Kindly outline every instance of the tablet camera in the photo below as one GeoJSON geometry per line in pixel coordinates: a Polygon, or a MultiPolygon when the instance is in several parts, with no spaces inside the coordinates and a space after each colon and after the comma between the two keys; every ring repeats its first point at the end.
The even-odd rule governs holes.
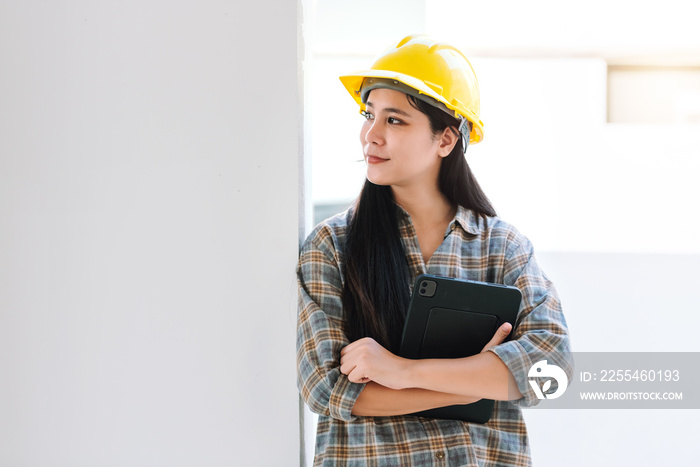
{"type": "Polygon", "coordinates": [[[436,281],[428,280],[422,280],[419,285],[419,294],[420,296],[429,298],[434,296],[436,291],[437,285],[436,281]]]}

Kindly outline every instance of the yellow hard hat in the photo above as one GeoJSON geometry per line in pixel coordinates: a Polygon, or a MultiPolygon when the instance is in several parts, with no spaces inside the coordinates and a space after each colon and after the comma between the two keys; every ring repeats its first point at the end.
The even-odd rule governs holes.
{"type": "Polygon", "coordinates": [[[447,44],[437,42],[424,35],[410,35],[382,53],[369,70],[342,76],[340,80],[364,112],[367,95],[371,89],[380,87],[395,89],[415,96],[451,114],[461,121],[465,119],[473,124],[469,137],[469,143],[479,143],[483,138],[483,122],[479,119],[480,105],[478,82],[472,66],[463,54],[456,48],[447,44]]]}

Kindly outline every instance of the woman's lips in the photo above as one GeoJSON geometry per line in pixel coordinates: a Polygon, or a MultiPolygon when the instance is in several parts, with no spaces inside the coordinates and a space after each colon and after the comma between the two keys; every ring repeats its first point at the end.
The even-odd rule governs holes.
{"type": "Polygon", "coordinates": [[[367,157],[367,163],[370,164],[376,164],[388,161],[390,159],[385,159],[375,156],[371,156],[371,155],[367,157]]]}

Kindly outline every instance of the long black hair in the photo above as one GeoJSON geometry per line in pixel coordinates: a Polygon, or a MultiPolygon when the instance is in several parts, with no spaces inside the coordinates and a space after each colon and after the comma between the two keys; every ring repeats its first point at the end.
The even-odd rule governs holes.
{"type": "MultiPolygon", "coordinates": [[[[410,273],[400,235],[396,207],[391,187],[376,185],[367,179],[354,206],[347,228],[344,258],[344,271],[345,281],[342,300],[344,308],[346,333],[351,342],[364,337],[371,337],[383,346],[394,353],[398,352],[408,304],[410,273]]],[[[461,138],[450,154],[442,160],[439,175],[439,189],[452,205],[459,205],[471,210],[480,218],[496,216],[495,211],[470,170],[465,158],[461,138]]],[[[435,136],[450,127],[456,132],[459,125],[458,120],[445,112],[415,97],[406,95],[412,106],[428,116],[432,132],[435,136]]]]}

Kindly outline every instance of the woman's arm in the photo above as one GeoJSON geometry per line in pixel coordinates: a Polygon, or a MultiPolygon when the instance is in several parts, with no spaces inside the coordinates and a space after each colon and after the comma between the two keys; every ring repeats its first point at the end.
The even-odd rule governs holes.
{"type": "Polygon", "coordinates": [[[339,265],[336,260],[335,234],[329,225],[319,225],[311,234],[301,249],[297,273],[299,297],[299,308],[297,324],[297,384],[301,395],[312,411],[318,414],[348,421],[354,419],[351,410],[364,385],[350,382],[347,377],[340,372],[338,358],[341,349],[349,343],[342,330],[342,284],[339,265]]]}
{"type": "Polygon", "coordinates": [[[410,388],[399,390],[388,388],[374,382],[369,382],[359,395],[352,410],[352,415],[363,416],[387,416],[407,414],[446,406],[476,402],[479,398],[446,393],[416,388],[410,388]]]}
{"type": "Polygon", "coordinates": [[[418,386],[437,391],[446,391],[458,394],[468,394],[480,398],[486,398],[496,400],[516,400],[522,397],[514,378],[503,361],[490,351],[469,357],[456,359],[430,359],[413,361],[405,375],[405,382],[409,387],[418,386]]]}
{"type": "Polygon", "coordinates": [[[370,338],[361,339],[343,348],[341,352],[341,370],[351,382],[369,383],[358,398],[352,411],[354,415],[376,416],[404,414],[448,405],[472,403],[482,398],[505,400],[521,398],[514,379],[503,362],[487,350],[501,343],[510,334],[511,324],[504,323],[479,355],[458,359],[441,359],[409,360],[394,355],[370,338]]]}

